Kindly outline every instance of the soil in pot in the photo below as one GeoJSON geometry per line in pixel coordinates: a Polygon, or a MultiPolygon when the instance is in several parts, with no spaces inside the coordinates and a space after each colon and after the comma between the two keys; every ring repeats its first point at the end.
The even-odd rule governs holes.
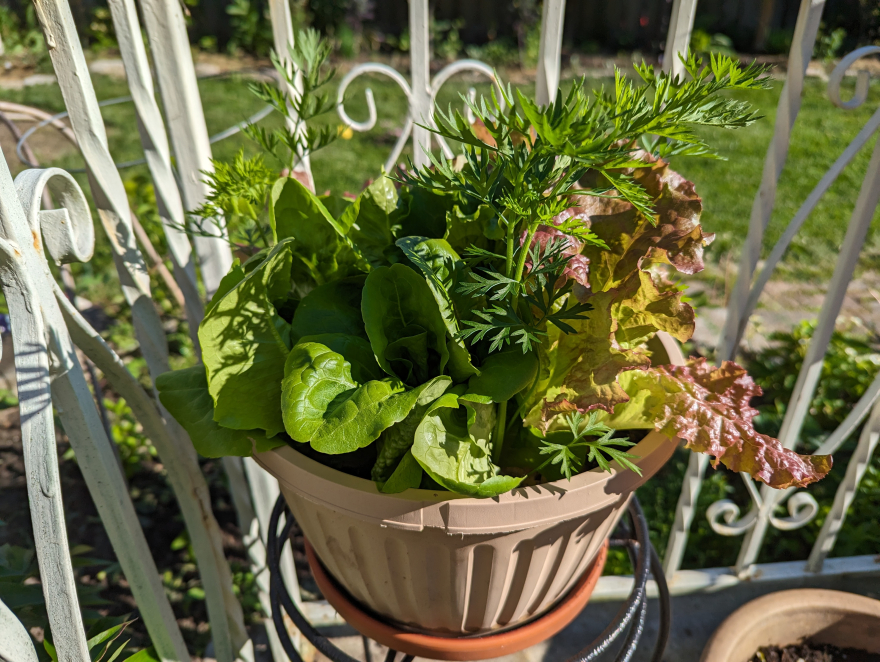
{"type": "Polygon", "coordinates": [[[880,654],[871,653],[864,650],[851,648],[842,648],[825,644],[814,644],[807,642],[803,644],[796,644],[783,647],[773,646],[760,648],[748,662],[880,662],[880,654]]]}

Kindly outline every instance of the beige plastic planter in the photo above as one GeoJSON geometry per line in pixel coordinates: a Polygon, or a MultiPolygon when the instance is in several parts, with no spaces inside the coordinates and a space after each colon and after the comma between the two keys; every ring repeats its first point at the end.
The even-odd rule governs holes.
{"type": "MultiPolygon", "coordinates": [[[[328,571],[350,595],[367,608],[394,623],[437,634],[454,635],[484,633],[520,624],[549,610],[577,583],[618,521],[633,491],[661,468],[674,451],[677,443],[653,431],[632,449],[643,476],[627,470],[605,473],[596,469],[565,480],[516,490],[492,499],[469,498],[445,492],[410,490],[393,496],[380,493],[372,481],[350,476],[315,462],[288,446],[254,456],[257,462],[279,480],[282,492],[305,535],[328,571]]],[[[675,343],[666,337],[663,343],[673,363],[684,362],[675,343]]]]}
{"type": "Polygon", "coordinates": [[[880,601],[854,594],[839,591],[815,589],[794,589],[770,594],[754,600],[741,607],[725,620],[713,635],[703,652],[700,662],[747,662],[761,646],[785,646],[801,643],[806,639],[819,644],[827,644],[845,648],[854,648],[880,654],[880,601]]]}

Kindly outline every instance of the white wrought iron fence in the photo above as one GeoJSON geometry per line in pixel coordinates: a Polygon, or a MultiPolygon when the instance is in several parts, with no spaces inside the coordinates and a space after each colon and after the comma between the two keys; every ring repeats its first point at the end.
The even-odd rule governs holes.
{"type": "MultiPolygon", "coordinates": [[[[204,584],[216,656],[222,662],[253,658],[208,497],[207,487],[185,433],[127,371],[121,361],[61,293],[49,269],[46,251],[59,262],[88,260],[95,233],[82,192],[67,172],[52,168],[24,171],[13,183],[6,161],[0,164],[0,280],[11,311],[28,487],[39,567],[60,660],[82,662],[88,658],[67,545],[54,436],[52,402],[58,409],[83,473],[157,651],[164,660],[188,660],[188,655],[136,517],[117,463],[76,356],[74,344],[94,362],[129,405],[158,449],[186,522],[204,584]],[[59,203],[58,209],[41,209],[42,192],[48,186],[59,203]]],[[[211,168],[211,151],[180,4],[175,0],[139,0],[164,113],[160,112],[134,0],[109,0],[110,7],[137,115],[138,127],[190,327],[194,330],[204,311],[196,280],[196,262],[209,296],[232,262],[224,236],[196,238],[193,249],[180,228],[186,212],[202,203],[207,192],[200,173],[211,168]]],[[[706,465],[705,456],[691,454],[664,563],[673,593],[724,587],[745,580],[798,578],[805,576],[880,572],[874,556],[827,559],[880,435],[880,377],[817,453],[831,453],[867,418],[854,455],[809,559],[755,566],[768,526],[788,531],[808,523],[819,509],[808,492],[760,490],[745,477],[754,504],[744,516],[733,502],[719,501],[708,510],[712,528],[720,535],[745,535],[736,568],[680,570],[706,465]],[[789,517],[777,516],[777,507],[786,501],[789,517]]],[[[168,348],[151,299],[148,275],[138,247],[123,183],[112,161],[98,104],[66,0],[34,0],[76,139],[85,160],[92,192],[149,369],[153,377],[168,369],[168,348]]],[[[754,207],[718,360],[733,357],[758,296],[791,240],[831,183],[880,128],[879,109],[806,199],[758,274],[758,260],[800,103],[804,77],[825,3],[821,0],[802,0],[774,133],[754,207]]],[[[366,90],[367,122],[353,122],[341,104],[346,87],[358,76],[372,72],[392,78],[406,94],[409,111],[385,166],[390,171],[411,137],[416,165],[428,162],[422,150],[434,140],[448,156],[451,148],[418,124],[429,120],[438,91],[451,76],[467,70],[495,80],[491,67],[471,59],[454,62],[430,78],[429,1],[410,0],[411,78],[377,62],[357,66],[341,81],[339,115],[353,130],[366,131],[376,125],[377,112],[371,91],[366,90]]],[[[880,194],[880,145],[874,149],[815,334],[780,435],[787,447],[795,447],[843,297],[880,194]]],[[[248,459],[227,458],[223,461],[265,609],[269,610],[265,539],[278,484],[248,459]]],[[[559,85],[564,0],[544,0],[535,97],[543,104],[553,98],[559,85]]],[[[697,0],[674,1],[664,68],[680,74],[676,54],[688,48],[697,0]]],[[[35,659],[26,634],[12,615],[0,603],[0,659],[35,659]]],[[[841,100],[840,84],[845,72],[860,58],[880,52],[873,46],[847,55],[832,75],[828,91],[836,105],[851,109],[867,100],[868,76],[860,74],[854,98],[841,100]]],[[[276,51],[284,55],[293,36],[288,2],[269,0],[276,51]]],[[[595,597],[616,598],[629,593],[629,578],[607,576],[601,580],[595,597]]],[[[305,610],[317,622],[331,623],[336,615],[325,603],[313,602],[305,610]]],[[[284,562],[291,594],[300,599],[290,556],[284,562]]],[[[271,649],[276,659],[285,659],[270,624],[271,649]]],[[[307,159],[299,167],[311,178],[307,159]]]]}

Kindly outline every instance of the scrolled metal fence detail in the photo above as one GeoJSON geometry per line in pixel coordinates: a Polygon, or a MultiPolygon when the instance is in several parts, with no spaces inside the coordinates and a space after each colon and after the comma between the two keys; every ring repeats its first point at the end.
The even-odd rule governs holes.
{"type": "MultiPolygon", "coordinates": [[[[357,121],[351,118],[345,109],[345,94],[352,82],[360,76],[368,74],[379,74],[387,77],[399,86],[406,98],[408,109],[400,134],[384,165],[385,172],[390,172],[394,169],[406,145],[413,133],[414,126],[418,123],[436,128],[433,116],[417,117],[413,89],[403,75],[389,65],[369,62],[357,65],[348,72],[340,82],[337,94],[337,112],[343,123],[354,131],[365,132],[372,130],[376,125],[378,118],[374,95],[369,86],[364,90],[368,116],[365,121],[357,121]]],[[[430,108],[434,108],[440,88],[454,75],[468,71],[483,74],[499,88],[500,84],[493,69],[486,64],[477,60],[466,59],[451,63],[438,72],[431,83],[427,97],[430,108]]],[[[453,158],[453,152],[442,137],[435,134],[431,137],[437,141],[446,158],[453,158]]],[[[465,102],[463,112],[470,122],[474,121],[473,113],[465,102]]],[[[413,146],[419,161],[418,149],[430,149],[430,143],[413,146]]],[[[474,88],[469,88],[468,98],[473,101],[476,93],[474,88]]]]}

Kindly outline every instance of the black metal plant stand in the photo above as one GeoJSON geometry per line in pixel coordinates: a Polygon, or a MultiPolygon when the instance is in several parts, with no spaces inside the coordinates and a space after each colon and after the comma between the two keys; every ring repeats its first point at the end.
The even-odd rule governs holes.
{"type": "MultiPolygon", "coordinates": [[[[668,640],[671,623],[671,602],[667,584],[658,555],[650,543],[646,518],[635,495],[628,506],[630,527],[623,527],[623,536],[609,539],[610,547],[626,547],[634,573],[634,585],[631,593],[614,618],[598,638],[572,657],[568,662],[593,662],[610,649],[623,637],[623,641],[615,662],[629,662],[636,651],[644,630],[648,606],[646,587],[649,575],[653,575],[658,588],[660,613],[659,631],[651,661],[660,662],[668,640]]],[[[306,620],[288,593],[281,575],[279,561],[283,547],[287,543],[294,520],[282,496],[278,497],[270,522],[268,549],[268,561],[270,573],[270,594],[273,620],[283,648],[292,662],[302,662],[284,626],[282,610],[288,614],[295,626],[315,648],[334,662],[360,662],[333,644],[306,620]],[[279,536],[278,527],[283,515],[285,522],[279,536]]],[[[399,652],[389,649],[385,662],[395,662],[399,652]]],[[[412,662],[413,655],[404,655],[398,662],[412,662]]],[[[368,657],[367,641],[364,637],[364,644],[368,657]]]]}

